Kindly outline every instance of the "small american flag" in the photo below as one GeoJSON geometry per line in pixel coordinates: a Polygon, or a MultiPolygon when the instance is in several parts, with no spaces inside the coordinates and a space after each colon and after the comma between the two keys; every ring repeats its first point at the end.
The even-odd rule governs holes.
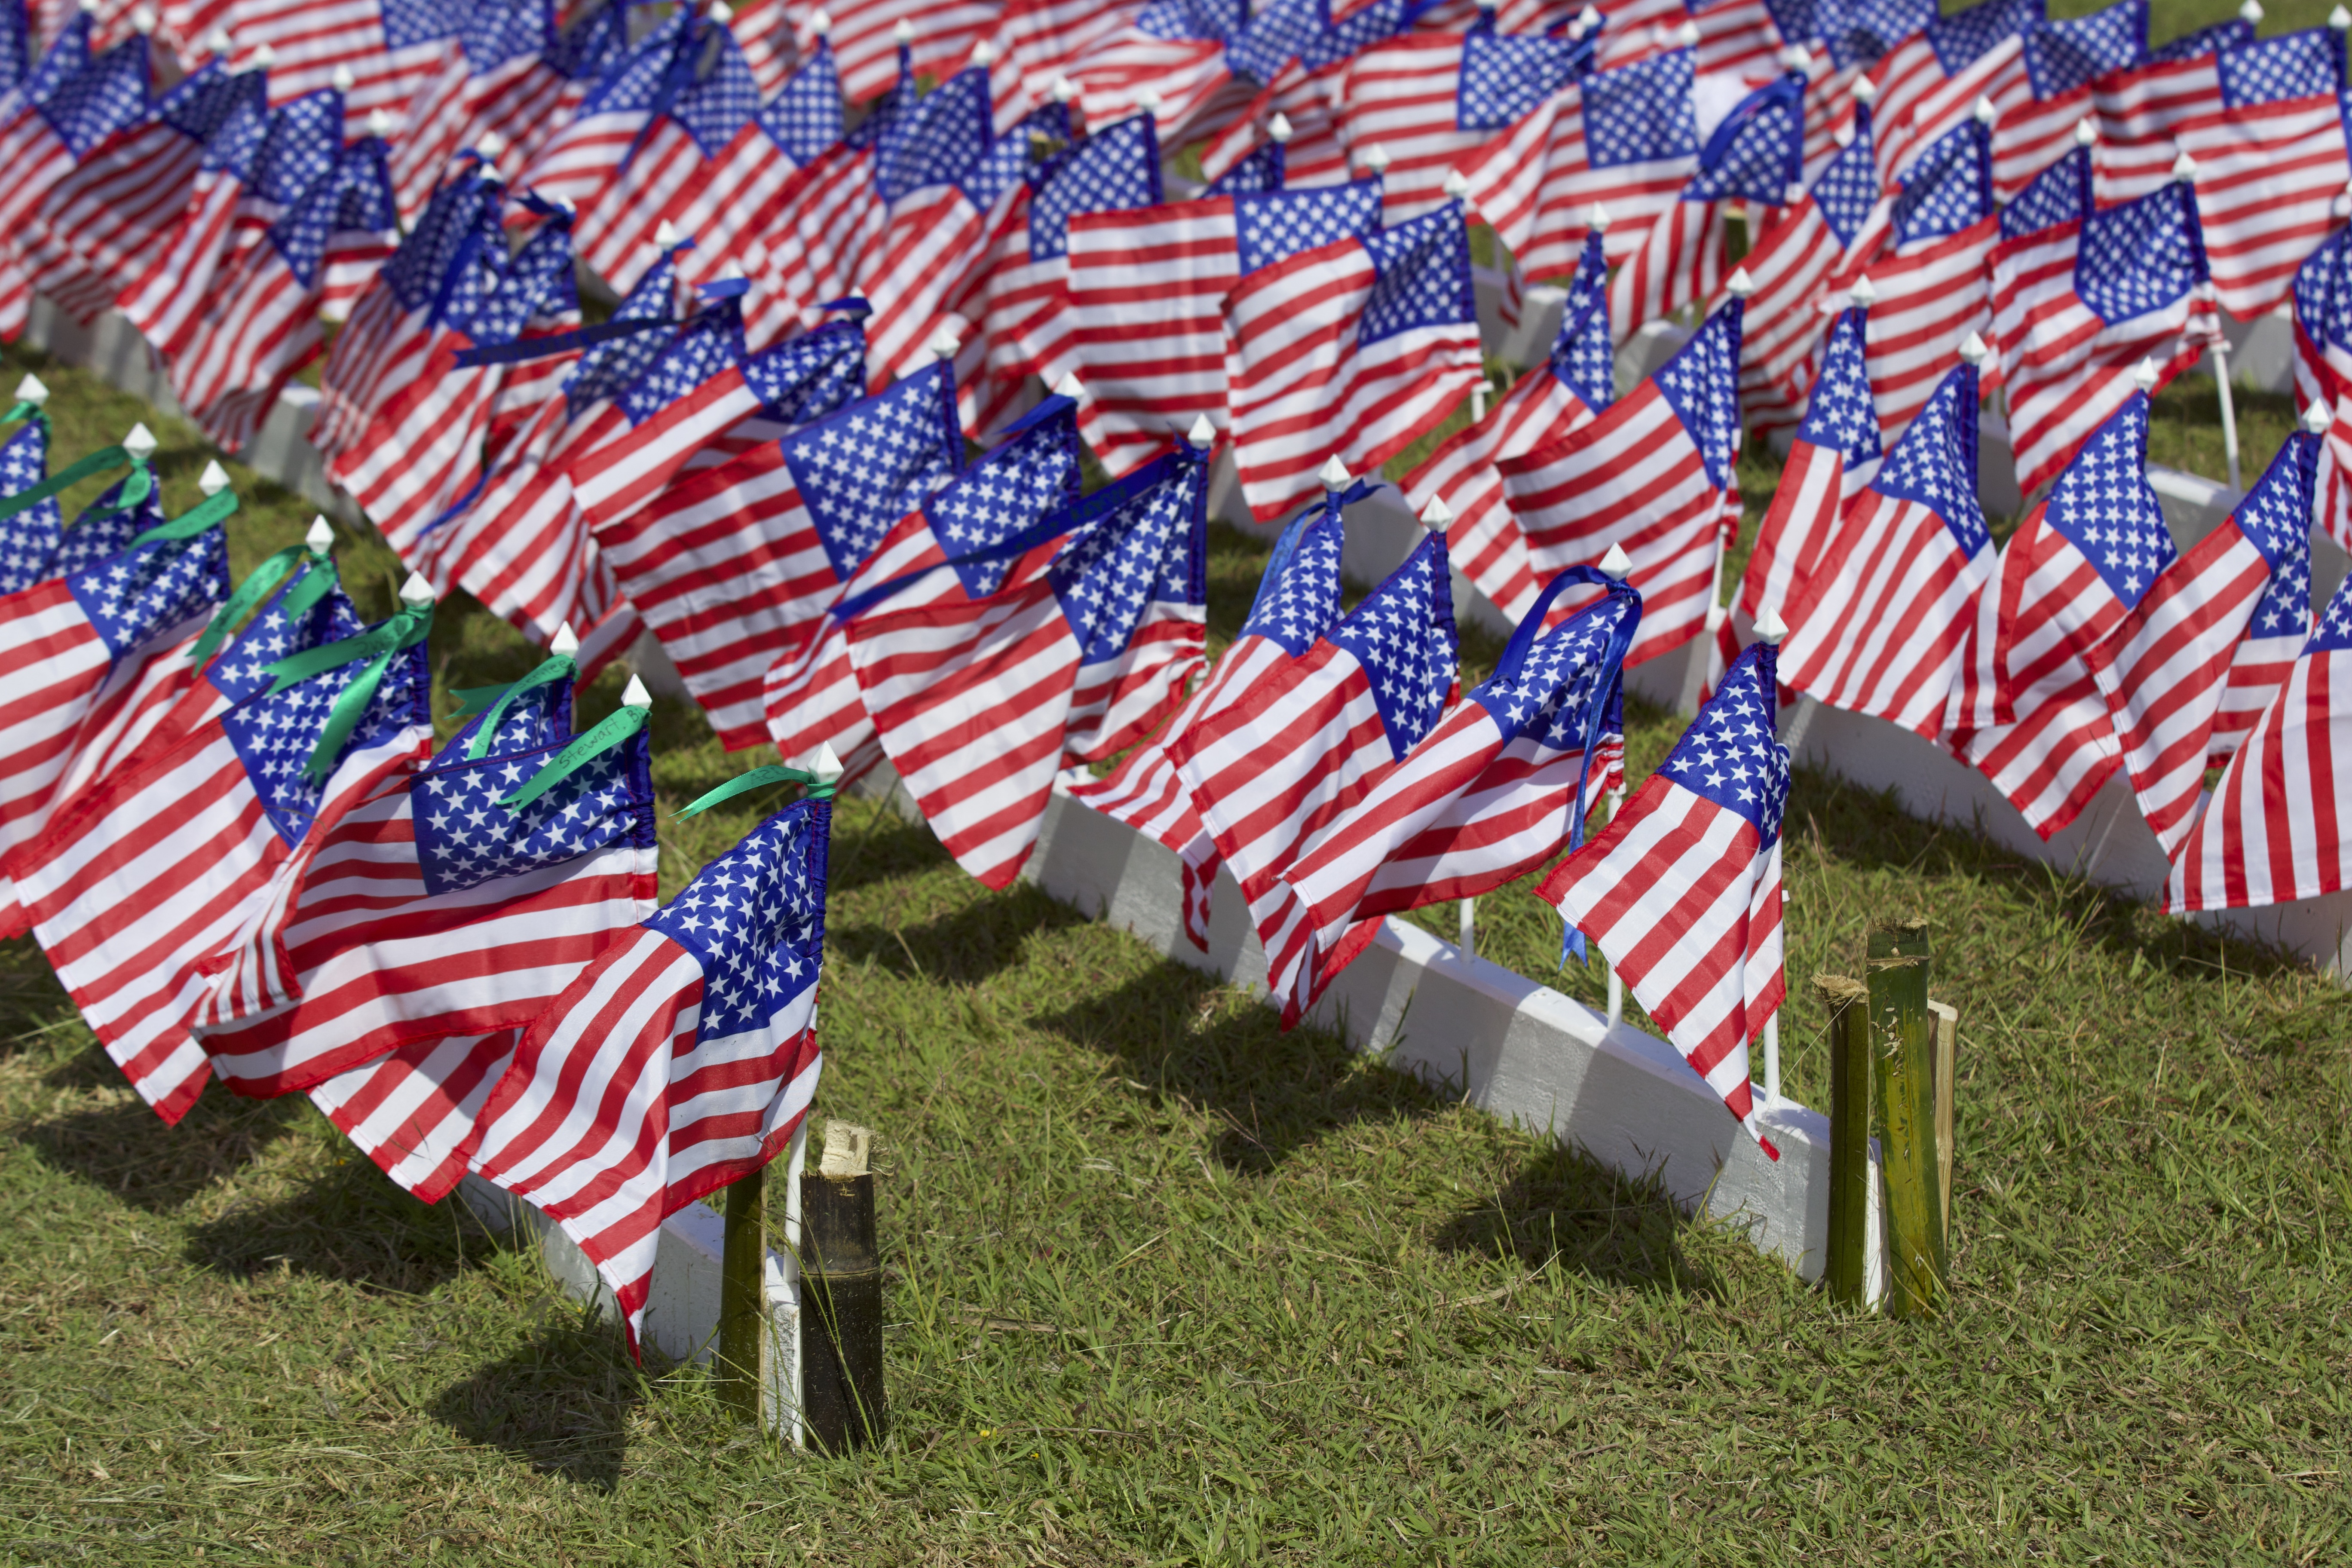
{"type": "Polygon", "coordinates": [[[831,800],[818,797],[782,810],[708,866],[670,902],[612,944],[530,1028],[480,1113],[481,1136],[473,1168],[497,1185],[536,1205],[580,1246],[615,1295],[635,1351],[653,1269],[660,1222],[671,1213],[759,1169],[783,1149],[806,1116],[819,1076],[816,1006],[823,952],[831,800]]]}
{"type": "Polygon", "coordinates": [[[2334,759],[2352,753],[2352,705],[2341,695],[2352,683],[2352,584],[2337,590],[2272,703],[2229,762],[2192,833],[2176,853],[2166,903],[2172,911],[2259,906],[2321,897],[2352,886],[2352,840],[2345,833],[2341,805],[2347,789],[2334,759]]]}
{"type": "Polygon", "coordinates": [[[730,749],[766,743],[770,737],[761,692],[771,667],[818,630],[820,619],[895,524],[961,469],[962,444],[954,414],[954,384],[946,365],[936,363],[728,463],[688,473],[628,521],[603,531],[599,545],[631,602],[677,664],[689,689],[730,749]]]}
{"type": "Polygon", "coordinates": [[[1741,100],[1716,128],[1700,153],[1697,169],[1675,200],[1650,222],[1645,236],[1612,280],[1612,319],[1636,324],[1667,316],[1717,293],[1725,245],[1725,225],[1731,209],[1755,213],[1782,206],[1801,188],[1803,133],[1801,74],[1790,72],[1741,100]]]}
{"type": "Polygon", "coordinates": [[[1263,521],[1283,516],[1314,493],[1317,469],[1334,457],[1356,469],[1374,469],[1451,411],[1484,374],[1465,218],[1459,204],[1452,204],[1392,227],[1301,252],[1241,279],[1227,301],[1229,390],[1236,470],[1250,510],[1263,521]]]}
{"type": "Polygon", "coordinates": [[[2009,203],[2051,159],[2053,150],[2063,147],[2078,121],[2094,112],[2097,92],[2107,79],[2143,64],[2147,58],[2148,0],[2119,0],[2090,16],[2038,23],[2022,34],[2021,53],[2024,81],[1994,100],[1999,113],[1992,128],[1994,188],[2000,201],[2009,203]]]}
{"type": "MultiPolygon", "coordinates": [[[[1056,396],[1032,413],[1005,440],[898,520],[846,582],[817,628],[770,668],[761,688],[768,728],[781,756],[814,756],[821,744],[832,745],[845,785],[864,775],[881,757],[879,743],[858,688],[848,649],[846,622],[879,603],[899,610],[956,595],[989,593],[1017,567],[1015,561],[993,556],[997,547],[1028,537],[1036,523],[1076,500],[1081,479],[1073,401],[1056,396]]],[[[1051,542],[1039,541],[1033,548],[1051,550],[1051,542]]]]}
{"type": "Polygon", "coordinates": [[[1067,542],[1043,564],[1031,558],[994,591],[956,594],[932,605],[861,616],[847,627],[850,658],[881,743],[935,834],[965,870],[993,889],[1011,885],[1034,847],[1065,754],[1084,762],[1111,756],[1165,720],[1204,660],[1206,467],[1201,453],[1181,447],[1036,526],[1039,532],[1068,532],[1067,542]]]}
{"type": "Polygon", "coordinates": [[[1591,68],[1591,45],[1541,33],[1516,35],[1481,27],[1465,33],[1410,30],[1356,53],[1339,80],[1340,130],[1345,142],[1359,153],[1377,144],[1390,159],[1382,173],[1386,216],[1391,221],[1424,213],[1449,199],[1442,187],[1454,169],[1591,68]]]}
{"type": "Polygon", "coordinates": [[[1199,689],[1161,734],[1133,752],[1107,777],[1069,784],[1067,793],[1097,810],[1155,837],[1180,857],[1184,931],[1195,947],[1208,951],[1210,898],[1220,858],[1175,763],[1174,742],[1245,696],[1267,668],[1300,658],[1331,629],[1339,616],[1340,563],[1344,541],[1343,492],[1333,492],[1307,509],[1286,527],[1266,563],[1248,620],[1199,689]]]}
{"type": "Polygon", "coordinates": [[[407,121],[414,97],[436,77],[462,26],[464,8],[437,0],[237,0],[226,20],[235,46],[229,63],[244,69],[261,64],[257,55],[266,45],[272,52],[268,67],[273,105],[329,87],[340,68],[350,72],[352,86],[340,93],[347,122],[337,132],[358,134],[371,111],[380,110],[399,124],[407,121]]]}
{"type": "MultiPolygon", "coordinates": [[[[2242,47],[2254,43],[2254,25],[2240,17],[2179,37],[2153,51],[2145,64],[2099,78],[2092,84],[2093,127],[2097,142],[2097,182],[2100,197],[2110,205],[2147,194],[2169,180],[2179,149],[2177,136],[2187,117],[2217,107],[2216,53],[2242,47]]],[[[2050,157],[2046,145],[2038,157],[2050,157]]]]}
{"type": "MultiPolygon", "coordinates": [[[[1675,205],[1696,169],[1701,146],[1695,99],[1695,51],[1677,48],[1619,68],[1593,72],[1543,100],[1458,165],[1468,184],[1467,198],[1530,278],[1564,274],[1575,265],[1596,203],[1611,215],[1606,244],[1612,264],[1628,263],[1646,240],[1650,226],[1675,205]]],[[[1629,334],[1640,322],[1619,319],[1617,330],[1629,334]]]]}
{"type": "Polygon", "coordinates": [[[1869,481],[1832,519],[1815,567],[1795,582],[1792,595],[1774,605],[1791,627],[1779,657],[1783,684],[1842,709],[1879,717],[1933,739],[1939,732],[1974,608],[1994,571],[1995,554],[1977,496],[1977,374],[1965,363],[1949,374],[1869,481]]]}
{"type": "Polygon", "coordinates": [[[479,715],[438,752],[383,750],[345,764],[327,784],[316,826],[277,874],[263,912],[241,936],[190,1018],[218,1077],[236,1092],[262,1098],[312,1088],[409,1044],[454,1035],[480,1036],[530,1023],[612,942],[653,910],[657,901],[654,811],[647,737],[642,724],[614,738],[572,735],[568,677],[519,694],[499,712],[479,715]],[[578,767],[527,804],[507,804],[519,789],[561,760],[578,767]]]}
{"type": "Polygon", "coordinates": [[[1832,551],[1846,505],[1872,483],[1885,452],[1867,370],[1868,311],[1852,308],[1836,316],[1807,411],[1757,537],[1742,583],[1740,606],[1755,620],[1769,612],[1785,619],[1793,599],[1825,563],[1840,559],[1832,551]]]}
{"type": "Polygon", "coordinates": [[[677,233],[697,240],[697,258],[708,258],[714,268],[739,255],[792,176],[845,137],[845,121],[835,58],[828,43],[820,37],[812,55],[716,155],[705,162],[668,200],[663,211],[677,233]]]}
{"type": "Polygon", "coordinates": [[[2339,228],[2307,258],[2296,274],[2292,293],[2295,346],[2294,373],[2298,401],[2308,409],[2315,402],[2332,412],[2320,460],[2317,521],[2337,545],[2352,551],[2352,230],[2339,228]]]}
{"type": "Polygon", "coordinates": [[[1545,441],[1580,428],[1613,403],[1613,352],[1608,320],[1607,273],[1601,233],[1589,231],[1578,269],[1567,285],[1560,328],[1545,363],[1521,377],[1480,419],[1447,438],[1405,480],[1402,488],[1419,510],[1440,499],[1453,516],[1449,549],[1455,566],[1504,614],[1521,616],[1538,591],[1524,540],[1506,501],[1498,463],[1525,455],[1545,441]]]}
{"type": "Polygon", "coordinates": [[[1623,547],[1633,562],[1630,580],[1643,596],[1643,616],[1628,665],[1660,656],[1698,635],[1707,624],[1723,522],[1739,505],[1733,468],[1740,432],[1738,390],[1741,302],[1737,297],[1713,315],[1658,373],[1583,427],[1500,465],[1505,490],[1538,578],[1548,578],[1570,565],[1596,565],[1614,544],[1623,547]]]}
{"type": "Polygon", "coordinates": [[[2159,573],[2149,590],[2112,634],[2087,650],[2086,661],[2103,697],[2144,817],[2169,856],[2190,833],[2224,696],[2236,684],[2242,697],[2254,680],[2237,680],[2236,659],[2254,642],[2307,634],[2309,531],[2320,444],[2316,435],[2291,433],[2260,481],[2224,521],[2159,573]]]}
{"type": "MultiPolygon", "coordinates": [[[[52,495],[0,521],[0,595],[12,595],[58,574],[51,567],[64,530],[58,501],[52,495]]],[[[0,447],[0,495],[14,497],[40,485],[47,478],[49,423],[45,412],[21,403],[9,412],[26,420],[0,447]]]]}
{"type": "Polygon", "coordinates": [[[1295,1025],[1375,934],[1381,916],[1494,890],[1543,864],[1564,847],[1580,847],[1586,811],[1622,780],[1623,741],[1622,660],[1641,617],[1638,594],[1591,570],[1575,570],[1554,581],[1604,586],[1603,597],[1540,635],[1548,601],[1523,621],[1492,678],[1469,692],[1398,767],[1380,780],[1355,808],[1323,831],[1280,877],[1295,904],[1285,940],[1269,943],[1270,988],[1280,998],[1286,1025],[1295,1025]]]}
{"type": "MultiPolygon", "coordinates": [[[[862,102],[891,88],[896,81],[924,76],[944,79],[962,65],[973,44],[995,25],[1000,6],[987,0],[850,0],[846,4],[824,6],[833,19],[832,43],[838,55],[843,94],[850,102],[862,102]],[[895,36],[901,20],[911,24],[913,37],[903,48],[895,36]]],[[[819,8],[814,0],[788,0],[788,10],[805,25],[808,14],[819,8]]]]}
{"type": "Polygon", "coordinates": [[[1265,659],[1225,707],[1171,738],[1168,748],[1206,831],[1248,900],[1254,923],[1271,952],[1286,913],[1277,879],[1308,841],[1350,810],[1433,730],[1457,690],[1458,645],[1444,537],[1433,532],[1387,578],[1333,626],[1288,660],[1265,659]]]}
{"type": "Polygon", "coordinates": [[[2152,361],[2159,386],[2197,362],[2221,330],[2202,246],[2198,203],[2188,183],[2177,182],[2137,201],[2082,215],[2071,222],[1999,245],[1992,257],[1996,326],[2021,489],[2029,495],[2053,479],[2094,430],[2114,416],[2132,394],[2137,365],[2152,361]]]}
{"type": "Polygon", "coordinates": [[[1160,450],[1171,434],[1204,416],[1220,430],[1227,426],[1226,298],[1248,276],[1303,251],[1379,230],[1381,205],[1379,182],[1366,181],[1321,188],[1210,198],[1130,210],[1076,214],[1067,224],[1068,283],[1078,373],[1088,391],[1082,430],[1109,473],[1122,475],[1160,450]]]}
{"type": "MultiPolygon", "coordinates": [[[[689,7],[662,19],[606,65],[567,122],[539,147],[516,181],[517,185],[582,212],[589,210],[619,176],[623,165],[677,91],[680,41],[699,19],[689,7]]],[[[689,69],[695,62],[690,56],[683,64],[689,69]]]]}
{"type": "Polygon", "coordinates": [[[391,156],[391,174],[397,210],[404,226],[413,226],[450,161],[462,149],[495,135],[509,153],[564,112],[560,106],[569,79],[545,58],[557,41],[553,0],[501,1],[480,7],[466,19],[457,48],[446,55],[436,76],[417,90],[391,156]]]}
{"type": "Polygon", "coordinates": [[[148,39],[137,34],[58,79],[44,97],[16,94],[15,110],[0,126],[0,166],[8,169],[8,179],[0,193],[0,230],[11,253],[47,193],[71,175],[77,164],[115,133],[143,120],[150,114],[148,39]]]}
{"type": "Polygon", "coordinates": [[[1956,366],[1969,334],[1990,335],[1992,328],[1986,265],[2000,231],[1990,195],[1988,139],[1982,126],[1971,120],[1954,129],[1915,162],[1891,207],[1885,246],[1870,264],[1870,380],[1882,431],[1889,443],[1898,438],[1956,366]]]}
{"type": "Polygon", "coordinates": [[[1602,833],[1549,876],[1537,891],[1559,910],[1573,937],[1591,937],[1678,1050],[1773,1159],[1779,1154],[1762,1132],[1751,1090],[1747,1046],[1786,996],[1782,963],[1781,828],[1790,770],[1788,750],[1776,738],[1774,669],[1771,645],[1759,642],[1744,651],[1670,755],[1602,833]]]}

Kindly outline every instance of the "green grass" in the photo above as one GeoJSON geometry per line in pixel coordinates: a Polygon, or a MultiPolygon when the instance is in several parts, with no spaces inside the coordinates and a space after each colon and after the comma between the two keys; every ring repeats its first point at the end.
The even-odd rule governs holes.
{"type": "MultiPolygon", "coordinates": [[[[1026,888],[992,896],[876,802],[845,804],[833,852],[821,1110],[878,1128],[892,1433],[880,1453],[849,1460],[782,1453],[730,1425],[693,1370],[630,1363],[613,1332],[562,1299],[534,1256],[394,1190],[301,1100],[251,1103],[212,1089],[181,1128],[163,1130],[102,1058],[28,942],[0,945],[0,1562],[891,1563],[2340,1562],[2352,1555],[2344,1248],[2352,1223],[2352,1006],[2305,965],[2182,925],[1817,774],[1799,774],[1789,808],[1790,1092],[1825,1099],[1822,1016],[1801,977],[1857,967],[1871,919],[1924,910],[1939,950],[1936,991],[1963,1012],[1954,1313],[1936,1327],[1844,1318],[1729,1228],[1684,1220],[1659,1194],[1382,1068],[1026,888]]],[[[174,510],[194,500],[199,438],[75,371],[47,364],[62,463],[148,419],[174,510]]],[[[459,599],[436,624],[436,680],[463,687],[520,672],[533,658],[500,624],[459,599]]],[[[691,710],[659,707],[655,777],[667,810],[760,759],[722,754],[691,710]]],[[[1559,922],[1521,887],[1481,900],[1481,951],[1528,974],[1555,974],[1559,922]]],[[[238,568],[300,535],[310,509],[239,472],[238,568]]],[[[1213,641],[1238,629],[1264,549],[1221,529],[1211,563],[1213,641]]],[[[662,827],[665,892],[746,829],[751,815],[728,808],[662,827]]],[[[346,535],[343,570],[371,615],[387,610],[399,569],[378,541],[346,535]]],[[[2156,438],[2193,456],[2210,437],[2189,390],[2168,393],[2156,438]]],[[[1637,777],[1672,744],[1679,721],[1637,708],[1628,746],[1637,777]]],[[[1753,531],[1773,466],[1752,452],[1741,470],[1753,531]]],[[[618,670],[583,700],[583,722],[617,700],[618,670]]],[[[1465,679],[1489,669],[1498,648],[1471,635],[1465,679]]],[[[1598,1003],[1599,971],[1555,982],[1598,1003]]]]}

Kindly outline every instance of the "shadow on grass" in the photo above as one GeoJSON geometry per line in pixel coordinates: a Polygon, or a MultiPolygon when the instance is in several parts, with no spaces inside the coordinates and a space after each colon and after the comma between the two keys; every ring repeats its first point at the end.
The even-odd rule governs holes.
{"type": "Polygon", "coordinates": [[[1235,1007],[1223,981],[1170,960],[1097,999],[1037,1019],[1038,1025],[1116,1061],[1121,1075],[1163,1096],[1173,1095],[1220,1118],[1226,1126],[1215,1147],[1220,1163],[1241,1173],[1262,1173],[1339,1129],[1362,1121],[1428,1115],[1440,1108],[1440,1101],[1415,1079],[1364,1061],[1337,1036],[1307,1026],[1284,1033],[1275,1010],[1253,1004],[1235,1007]]]}
{"type": "Polygon", "coordinates": [[[432,1415],[471,1442],[500,1448],[544,1474],[558,1475],[608,1494],[615,1489],[624,1469],[631,1415],[644,1399],[645,1384],[614,1327],[586,1316],[578,1307],[549,1298],[541,1300],[539,1331],[530,1343],[446,1390],[431,1405],[432,1415]]]}
{"type": "Polygon", "coordinates": [[[419,1297],[485,1261],[498,1245],[459,1203],[429,1207],[395,1185],[366,1159],[349,1152],[339,1165],[275,1201],[240,1203],[189,1231],[185,1252],[191,1263],[228,1275],[247,1276],[279,1268],[393,1294],[419,1297]]]}
{"type": "MultiPolygon", "coordinates": [[[[207,1090],[176,1127],[166,1128],[146,1104],[134,1098],[18,1125],[12,1136],[52,1167],[104,1189],[129,1205],[157,1214],[174,1212],[203,1190],[245,1168],[292,1131],[308,1105],[295,1100],[244,1100],[215,1088],[207,1090]]],[[[94,1043],[44,1075],[46,1082],[62,1090],[123,1086],[121,1071],[94,1043]]]]}
{"type": "MultiPolygon", "coordinates": [[[[828,961],[870,962],[895,975],[937,984],[972,984],[1022,963],[1024,945],[1035,934],[1088,923],[1086,916],[1024,883],[921,924],[893,927],[870,924],[827,926],[828,961]]],[[[853,861],[846,847],[837,852],[855,876],[872,880],[897,874],[891,865],[892,851],[905,851],[908,832],[929,839],[928,828],[913,827],[883,831],[864,846],[866,853],[853,861]],[[869,872],[863,866],[868,860],[879,860],[869,872]]],[[[829,870],[829,888],[843,886],[829,870]]]]}
{"type": "Polygon", "coordinates": [[[1432,1240],[1440,1249],[1510,1263],[1528,1270],[1548,1268],[1576,1271],[1608,1284],[1682,1294],[1714,1295],[1719,1287],[1712,1270],[1693,1258],[1681,1244],[1690,1224],[1655,1175],[1630,1178],[1578,1150],[1557,1146],[1531,1160],[1507,1186],[1442,1226],[1432,1240]]]}

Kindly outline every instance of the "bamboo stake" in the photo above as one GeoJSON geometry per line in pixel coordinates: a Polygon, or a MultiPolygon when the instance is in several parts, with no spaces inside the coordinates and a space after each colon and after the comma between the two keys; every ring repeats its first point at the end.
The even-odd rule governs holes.
{"type": "Polygon", "coordinates": [[[1930,958],[1925,921],[1907,921],[1881,925],[1869,937],[1868,979],[1869,1008],[1886,1203],[1886,1236],[1892,1316],[1935,1316],[1940,1311],[1945,1267],[1937,1161],[1935,1027],[1927,999],[1930,958]]]}
{"type": "Polygon", "coordinates": [[[744,1420],[760,1421],[764,1318],[765,1205],[766,1171],[763,1167],[732,1184],[727,1190],[724,1215],[717,1370],[721,1401],[744,1420]]]}
{"type": "Polygon", "coordinates": [[[1930,999],[1927,1006],[1936,1018],[1936,1139],[1939,1176],[1941,1233],[1944,1256],[1948,1268],[1952,1181],[1955,1154],[1957,1008],[1930,999]]]}
{"type": "Polygon", "coordinates": [[[1813,988],[1830,1009],[1832,1084],[1830,1194],[1824,1281],[1832,1302],[1853,1310],[1866,1306],[1867,1222],[1873,1194],[1869,1157],[1869,1112],[1871,1044],[1866,986],[1845,976],[1817,973],[1813,988]]]}

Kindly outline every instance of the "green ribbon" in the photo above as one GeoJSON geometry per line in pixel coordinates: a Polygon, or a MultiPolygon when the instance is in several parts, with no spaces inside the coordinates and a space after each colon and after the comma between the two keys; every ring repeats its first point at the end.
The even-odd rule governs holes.
{"type": "Polygon", "coordinates": [[[0,416],[0,423],[28,421],[39,424],[45,431],[53,433],[52,423],[44,407],[29,402],[19,401],[0,416]]]}
{"type": "Polygon", "coordinates": [[[466,716],[478,710],[486,714],[467,745],[468,760],[479,760],[486,755],[509,709],[523,693],[577,675],[577,661],[567,656],[557,655],[548,658],[519,680],[503,687],[468,689],[454,693],[461,700],[460,716],[466,716]]]}
{"type": "Polygon", "coordinates": [[[338,696],[302,775],[314,785],[323,785],[350,737],[376,692],[394,657],[424,642],[431,632],[434,606],[406,607],[362,635],[290,655],[266,667],[263,672],[273,679],[265,695],[276,695],[300,682],[362,659],[368,662],[338,696]]]}
{"type": "Polygon", "coordinates": [[[674,815],[678,818],[692,816],[737,796],[779,784],[797,784],[803,785],[811,798],[831,798],[836,791],[837,783],[821,783],[807,771],[771,763],[750,771],[707,793],[674,815]]]}
{"type": "Polygon", "coordinates": [[[154,488],[154,481],[148,459],[133,457],[131,460],[131,471],[123,482],[123,492],[118,500],[103,506],[93,506],[88,516],[94,518],[134,510],[146,501],[154,488]]]}
{"type": "Polygon", "coordinates": [[[311,570],[289,591],[283,606],[289,621],[298,621],[338,583],[337,572],[331,556],[312,553],[304,544],[280,550],[260,562],[219,611],[196,643],[190,657],[199,666],[209,660],[236,626],[258,606],[297,564],[308,558],[311,570]]]}
{"type": "Polygon", "coordinates": [[[134,538],[125,547],[126,552],[158,542],[191,540],[222,522],[238,510],[238,499],[233,490],[224,489],[180,516],[149,529],[134,538]]]}
{"type": "Polygon", "coordinates": [[[114,445],[93,452],[66,469],[25,490],[0,500],[0,521],[44,502],[92,475],[128,464],[132,460],[123,447],[114,445]]]}
{"type": "Polygon", "coordinates": [[[512,811],[526,806],[598,756],[624,743],[646,727],[650,710],[625,705],[572,741],[559,754],[520,787],[498,802],[512,811]]]}

